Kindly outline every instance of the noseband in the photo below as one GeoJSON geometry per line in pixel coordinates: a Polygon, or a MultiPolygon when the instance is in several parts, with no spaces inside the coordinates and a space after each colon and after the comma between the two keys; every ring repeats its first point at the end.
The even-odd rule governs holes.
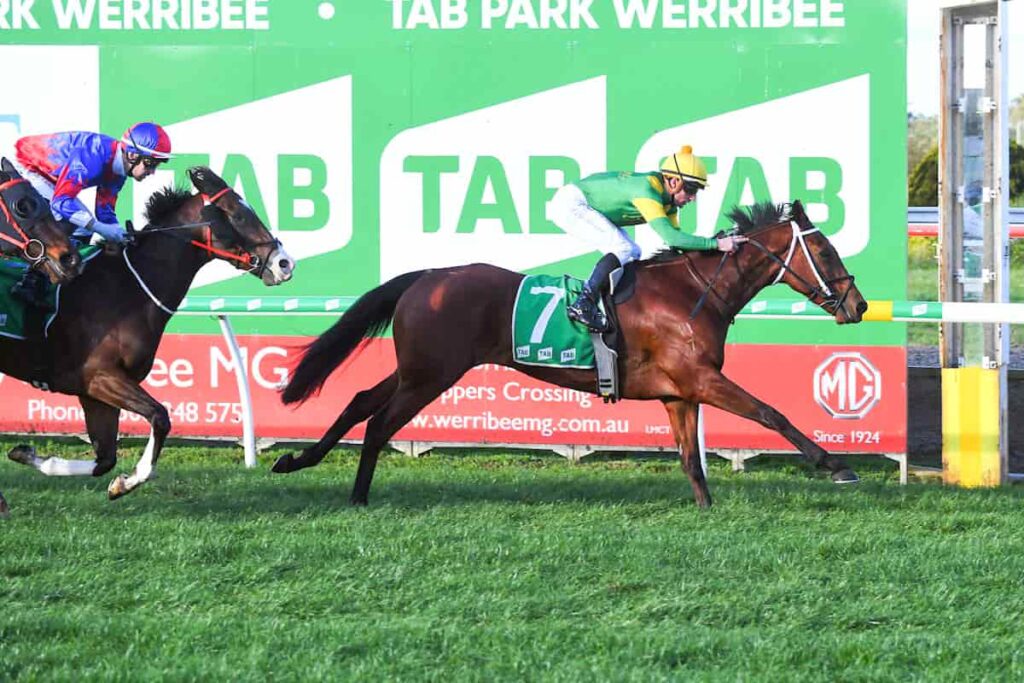
{"type": "Polygon", "coordinates": [[[3,213],[9,226],[15,231],[17,237],[13,237],[4,232],[0,232],[0,239],[14,245],[19,248],[26,259],[34,265],[46,258],[45,245],[38,239],[29,237],[14,216],[3,197],[3,191],[28,181],[22,178],[16,178],[0,184],[0,209],[3,213]]]}
{"type": "MultiPolygon", "coordinates": [[[[225,260],[242,264],[244,270],[253,273],[261,279],[268,266],[253,250],[264,246],[281,247],[281,242],[277,238],[249,244],[248,249],[242,248],[235,250],[222,249],[213,245],[213,231],[211,226],[207,225],[203,233],[204,240],[191,240],[191,244],[205,251],[214,256],[218,256],[225,260]]],[[[230,187],[226,187],[209,197],[204,193],[199,194],[203,200],[204,206],[216,206],[216,202],[232,191],[230,187]]],[[[241,234],[235,231],[236,235],[245,238],[241,234]]]]}
{"type": "MultiPolygon", "coordinates": [[[[779,273],[768,286],[779,283],[787,272],[809,290],[805,295],[813,302],[820,298],[819,304],[834,315],[842,309],[845,318],[851,319],[842,307],[853,285],[854,276],[849,274],[836,278],[825,280],[822,275],[822,271],[806,243],[805,236],[820,232],[820,228],[801,229],[793,219],[788,223],[792,231],[792,237],[785,260],[781,259],[762,244],[750,236],[747,241],[766,254],[769,259],[780,265],[779,273]],[[790,265],[798,244],[818,284],[814,285],[798,274],[790,265]],[[847,281],[851,283],[838,298],[830,286],[847,281]]],[[[753,235],[780,227],[784,223],[780,223],[755,232],[753,235]]]]}

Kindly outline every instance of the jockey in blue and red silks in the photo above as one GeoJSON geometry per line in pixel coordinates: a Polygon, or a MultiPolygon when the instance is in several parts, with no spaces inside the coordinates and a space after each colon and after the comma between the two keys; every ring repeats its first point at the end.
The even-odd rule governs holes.
{"type": "MultiPolygon", "coordinates": [[[[171,158],[171,142],[165,130],[155,123],[143,122],[129,127],[120,140],[98,133],[76,131],[23,137],[17,141],[15,164],[18,170],[49,203],[55,219],[70,222],[74,227],[72,237],[83,244],[95,237],[109,242],[124,243],[126,234],[115,213],[117,197],[128,177],[140,182],[151,175],[158,166],[171,158]],[[89,211],[78,197],[81,190],[96,187],[95,215],[89,211]]],[[[13,287],[11,292],[32,303],[40,304],[46,287],[41,274],[34,270],[28,270],[22,280],[13,287]]]]}

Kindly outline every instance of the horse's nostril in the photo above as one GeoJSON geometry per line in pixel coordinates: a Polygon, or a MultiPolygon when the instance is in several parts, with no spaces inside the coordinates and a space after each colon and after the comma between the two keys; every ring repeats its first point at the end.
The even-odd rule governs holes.
{"type": "Polygon", "coordinates": [[[867,302],[862,300],[862,301],[858,303],[856,309],[858,314],[862,315],[868,310],[868,306],[867,302]]]}
{"type": "Polygon", "coordinates": [[[281,259],[279,262],[279,268],[284,272],[288,272],[292,270],[292,266],[291,262],[287,259],[281,259]]]}
{"type": "Polygon", "coordinates": [[[62,255],[59,260],[62,267],[72,269],[77,266],[79,259],[78,253],[69,252],[62,255]]]}

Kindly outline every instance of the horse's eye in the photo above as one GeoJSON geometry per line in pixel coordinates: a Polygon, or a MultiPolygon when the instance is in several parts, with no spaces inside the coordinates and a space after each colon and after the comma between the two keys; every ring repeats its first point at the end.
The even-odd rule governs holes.
{"type": "Polygon", "coordinates": [[[22,197],[15,201],[12,207],[16,215],[21,218],[28,218],[34,215],[38,209],[38,205],[34,198],[30,197],[22,197]]]}

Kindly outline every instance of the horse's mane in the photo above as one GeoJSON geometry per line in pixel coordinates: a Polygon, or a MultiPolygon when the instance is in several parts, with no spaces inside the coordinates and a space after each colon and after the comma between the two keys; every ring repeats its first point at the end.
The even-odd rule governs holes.
{"type": "MultiPolygon", "coordinates": [[[[770,201],[765,201],[749,206],[735,206],[727,213],[727,217],[732,221],[739,234],[746,234],[762,227],[788,221],[793,218],[792,208],[791,204],[775,204],[770,201]]],[[[671,248],[658,251],[647,260],[651,262],[658,262],[672,260],[681,256],[683,252],[671,248]]],[[[720,232],[717,236],[725,234],[720,232]]]]}
{"type": "Polygon", "coordinates": [[[171,215],[183,205],[192,195],[189,190],[181,186],[168,186],[153,194],[147,201],[145,212],[147,223],[153,225],[163,225],[171,215]]]}

